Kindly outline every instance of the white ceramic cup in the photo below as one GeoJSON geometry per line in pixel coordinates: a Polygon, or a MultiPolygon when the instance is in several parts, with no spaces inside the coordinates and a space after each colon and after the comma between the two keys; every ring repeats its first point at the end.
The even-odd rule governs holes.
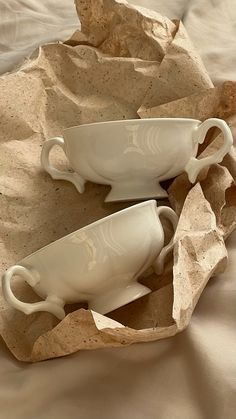
{"type": "Polygon", "coordinates": [[[167,197],[167,192],[160,186],[159,182],[176,176],[185,171],[187,172],[190,182],[194,183],[201,169],[214,163],[220,163],[233,144],[232,132],[224,120],[214,118],[206,120],[202,124],[200,120],[172,118],[156,118],[154,119],[137,119],[96,123],[67,128],[63,133],[63,138],[59,137],[53,138],[45,142],[42,149],[41,162],[44,169],[55,179],[63,179],[72,182],[81,194],[84,190],[84,185],[87,180],[95,183],[111,185],[112,189],[106,198],[105,202],[167,197]],[[199,144],[203,143],[207,132],[211,127],[217,127],[223,132],[224,140],[222,147],[210,156],[199,160],[195,158],[197,154],[199,144]],[[51,166],[49,159],[49,152],[56,144],[64,150],[73,171],[61,171],[51,166]]]}
{"type": "Polygon", "coordinates": [[[2,277],[2,286],[3,296],[9,304],[27,314],[39,311],[48,311],[61,320],[65,315],[64,307],[65,303],[88,302],[89,309],[105,314],[150,292],[149,288],[137,282],[137,278],[151,266],[158,272],[162,272],[165,256],[173,248],[173,239],[164,248],[164,231],[158,215],[162,214],[170,220],[175,231],[178,219],[174,211],[166,206],[156,207],[156,201],[150,200],[130,207],[95,222],[58,240],[35,252],[7,270],[2,277]],[[17,299],[11,288],[11,280],[14,275],[20,275],[44,301],[33,303],[26,303],[17,299]]]}

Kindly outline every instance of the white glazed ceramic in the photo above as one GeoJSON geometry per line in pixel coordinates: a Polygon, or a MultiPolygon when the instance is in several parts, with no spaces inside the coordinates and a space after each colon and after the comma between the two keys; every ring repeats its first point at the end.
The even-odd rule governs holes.
{"type": "Polygon", "coordinates": [[[219,163],[230,149],[233,143],[231,131],[225,121],[213,118],[203,122],[193,119],[163,118],[145,119],[114,121],[83,125],[66,129],[63,133],[63,138],[58,137],[50,139],[44,143],[41,156],[41,162],[44,169],[55,179],[63,179],[72,182],[81,194],[84,190],[84,185],[87,180],[96,183],[111,185],[112,189],[106,198],[106,202],[115,201],[167,197],[166,191],[160,186],[159,182],[177,176],[183,171],[187,172],[190,182],[194,183],[201,169],[214,163],[219,163]],[[198,150],[198,144],[203,143],[207,132],[211,127],[217,127],[223,132],[224,142],[221,148],[210,156],[199,160],[195,158],[198,150]],[[59,145],[64,151],[74,172],[59,171],[51,166],[49,160],[50,151],[54,145],[59,145]]]}
{"type": "Polygon", "coordinates": [[[159,217],[160,213],[170,220],[175,230],[177,223],[177,217],[174,211],[167,207],[156,207],[156,202],[152,200],[136,205],[111,215],[70,234],[35,252],[7,270],[2,277],[2,285],[3,295],[9,304],[27,314],[39,311],[47,311],[52,313],[61,320],[65,316],[64,307],[65,303],[88,302],[89,308],[99,313],[104,314],[132,301],[150,292],[150,289],[137,282],[137,278],[151,266],[158,272],[162,270],[165,256],[173,247],[172,241],[164,247],[164,233],[159,217]],[[18,300],[14,295],[11,289],[11,278],[15,275],[20,275],[45,301],[34,303],[25,303],[18,300]]]}

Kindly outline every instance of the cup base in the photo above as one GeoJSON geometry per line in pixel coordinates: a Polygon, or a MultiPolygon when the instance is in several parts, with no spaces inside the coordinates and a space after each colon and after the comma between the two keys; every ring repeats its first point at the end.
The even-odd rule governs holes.
{"type": "Polygon", "coordinates": [[[118,185],[112,185],[112,189],[106,197],[104,202],[125,201],[145,200],[152,198],[167,198],[168,196],[167,192],[161,187],[159,183],[156,182],[154,183],[139,184],[135,183],[129,183],[118,185]]]}
{"type": "Polygon", "coordinates": [[[151,291],[149,288],[139,283],[136,282],[131,284],[124,288],[115,289],[109,292],[90,301],[87,307],[92,310],[101,314],[105,314],[110,312],[135,300],[150,293],[151,291]]]}

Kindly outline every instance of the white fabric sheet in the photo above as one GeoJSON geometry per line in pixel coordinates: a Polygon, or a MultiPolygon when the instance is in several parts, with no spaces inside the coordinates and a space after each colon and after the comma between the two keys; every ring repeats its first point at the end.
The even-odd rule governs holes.
{"type": "Polygon", "coordinates": [[[38,46],[48,42],[65,41],[78,27],[78,19],[74,5],[73,0],[39,0],[0,0],[0,74],[14,69],[20,65],[36,50],[38,46]]]}

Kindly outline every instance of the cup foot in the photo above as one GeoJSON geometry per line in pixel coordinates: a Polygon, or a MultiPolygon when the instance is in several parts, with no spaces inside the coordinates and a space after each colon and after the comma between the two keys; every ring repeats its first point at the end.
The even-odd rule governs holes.
{"type": "Polygon", "coordinates": [[[145,200],[151,198],[167,198],[168,196],[167,192],[156,182],[155,183],[137,184],[127,183],[119,185],[112,185],[112,189],[106,197],[104,202],[124,201],[145,200]]]}
{"type": "Polygon", "coordinates": [[[150,293],[151,291],[149,288],[139,283],[136,282],[131,284],[124,288],[115,289],[109,292],[90,301],[87,307],[92,310],[101,314],[105,314],[110,312],[137,299],[141,297],[150,293]]]}

